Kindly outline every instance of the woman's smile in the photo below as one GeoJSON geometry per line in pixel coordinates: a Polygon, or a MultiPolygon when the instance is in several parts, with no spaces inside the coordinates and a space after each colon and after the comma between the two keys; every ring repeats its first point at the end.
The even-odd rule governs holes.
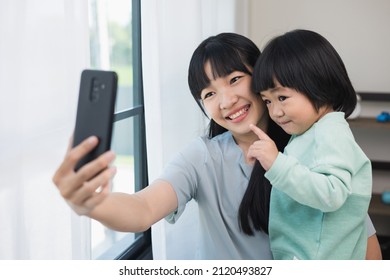
{"type": "Polygon", "coordinates": [[[228,120],[230,120],[233,122],[239,122],[245,118],[248,114],[248,111],[250,107],[250,105],[248,104],[239,109],[234,111],[234,112],[227,114],[229,115],[225,118],[228,120]]]}

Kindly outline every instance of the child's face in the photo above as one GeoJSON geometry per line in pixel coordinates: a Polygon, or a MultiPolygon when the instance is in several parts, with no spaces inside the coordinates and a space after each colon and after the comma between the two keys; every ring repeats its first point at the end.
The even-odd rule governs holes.
{"type": "Polygon", "coordinates": [[[205,69],[210,81],[210,85],[201,91],[201,98],[205,109],[207,113],[216,123],[230,131],[235,136],[239,136],[245,134],[253,134],[249,127],[250,124],[259,124],[262,120],[266,122],[268,119],[265,106],[259,95],[254,94],[251,88],[251,76],[244,72],[236,71],[224,77],[220,77],[214,80],[212,74],[210,64],[206,63],[205,69]]]}
{"type": "Polygon", "coordinates": [[[308,98],[303,94],[291,88],[283,87],[276,81],[275,84],[275,88],[264,91],[261,92],[261,96],[268,108],[270,117],[287,133],[291,135],[299,135],[305,132],[316,122],[327,113],[331,111],[326,107],[322,107],[317,111],[308,98]]]}

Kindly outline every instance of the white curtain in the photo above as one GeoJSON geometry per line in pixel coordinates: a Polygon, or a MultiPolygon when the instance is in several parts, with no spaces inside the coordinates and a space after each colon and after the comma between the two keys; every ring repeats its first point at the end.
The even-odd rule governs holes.
{"type": "MultiPolygon", "coordinates": [[[[247,36],[248,27],[248,0],[149,0],[142,2],[142,47],[143,75],[145,102],[149,177],[150,182],[160,174],[165,163],[192,139],[206,132],[205,120],[190,93],[187,82],[187,74],[189,61],[194,50],[203,39],[221,32],[236,32],[247,36]]],[[[191,259],[196,258],[197,250],[197,225],[198,217],[195,203],[190,203],[179,221],[174,226],[162,221],[152,227],[153,251],[155,259],[191,259]]]]}
{"type": "Polygon", "coordinates": [[[56,168],[64,156],[69,138],[73,130],[80,72],[89,62],[88,20],[87,1],[73,0],[1,0],[0,5],[0,174],[0,259],[81,259],[89,257],[88,227],[87,221],[73,216],[69,208],[61,198],[51,179],[56,168]]]}

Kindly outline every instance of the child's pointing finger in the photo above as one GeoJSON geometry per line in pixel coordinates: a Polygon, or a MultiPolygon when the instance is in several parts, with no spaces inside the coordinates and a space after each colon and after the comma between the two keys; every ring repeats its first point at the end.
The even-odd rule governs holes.
{"type": "Polygon", "coordinates": [[[250,124],[250,129],[258,136],[260,140],[272,140],[266,133],[256,126],[252,124],[250,124]]]}

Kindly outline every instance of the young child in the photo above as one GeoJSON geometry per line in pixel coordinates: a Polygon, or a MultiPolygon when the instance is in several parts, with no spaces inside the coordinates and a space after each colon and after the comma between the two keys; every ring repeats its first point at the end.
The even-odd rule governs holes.
{"type": "Polygon", "coordinates": [[[279,153],[273,141],[260,129],[251,125],[252,130],[260,137],[249,149],[248,156],[259,160],[266,172],[265,176],[269,179],[273,187],[271,194],[269,228],[272,252],[274,259],[364,259],[367,242],[365,220],[371,196],[372,174],[370,161],[355,141],[346,119],[356,106],[356,94],[340,56],[328,41],[317,33],[306,30],[294,30],[271,40],[265,48],[255,66],[253,74],[254,90],[260,93],[267,106],[271,119],[292,136],[283,153],[279,153]]]}

